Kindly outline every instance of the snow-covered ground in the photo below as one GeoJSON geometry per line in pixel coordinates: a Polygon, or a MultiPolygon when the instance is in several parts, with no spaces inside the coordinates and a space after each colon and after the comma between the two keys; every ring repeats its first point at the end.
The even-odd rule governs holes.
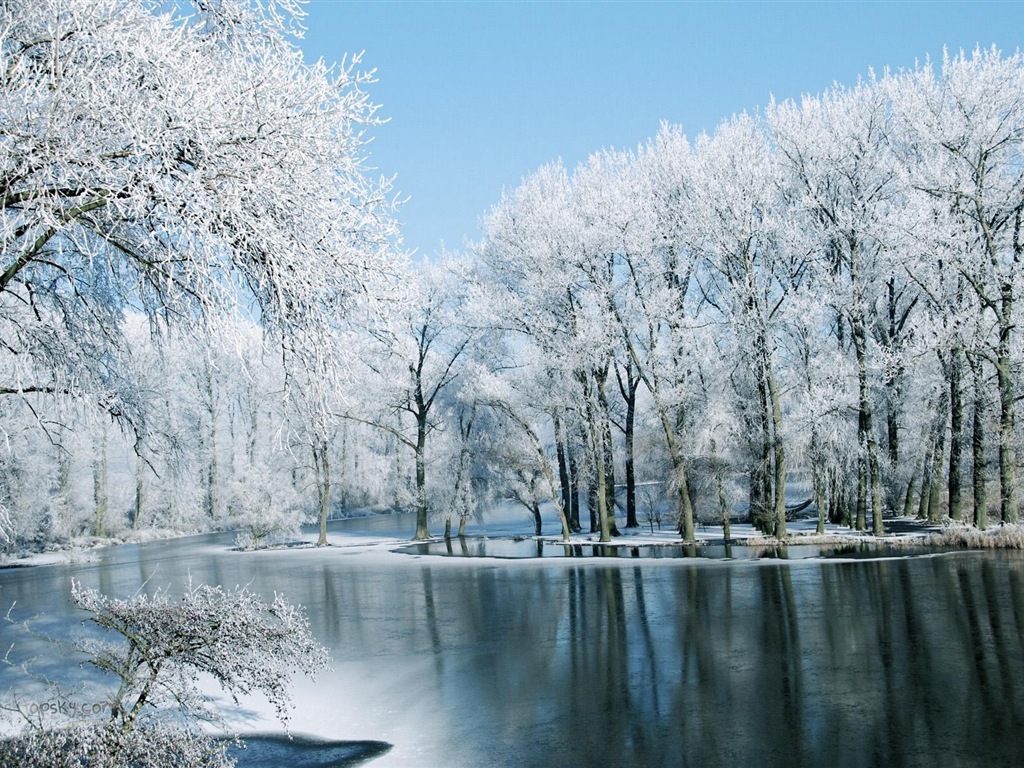
{"type": "Polygon", "coordinates": [[[24,550],[0,554],[0,568],[21,567],[60,564],[70,564],[92,562],[96,560],[98,549],[125,544],[135,544],[190,535],[166,529],[145,529],[137,531],[131,531],[122,536],[105,538],[93,537],[83,537],[75,539],[64,546],[54,544],[42,552],[24,550]]]}
{"type": "MultiPolygon", "coordinates": [[[[984,533],[968,525],[949,523],[931,525],[911,517],[886,519],[887,534],[881,537],[828,523],[824,535],[817,534],[817,520],[810,518],[788,521],[785,544],[789,547],[857,543],[892,546],[946,546],[956,548],[1024,548],[1024,525],[994,526],[984,533]]],[[[23,552],[0,554],[0,568],[94,562],[101,548],[184,536],[168,530],[148,530],[131,533],[121,538],[84,538],[73,541],[67,548],[55,548],[42,552],[23,552]]],[[[592,545],[601,543],[597,533],[574,533],[566,543],[550,521],[545,524],[546,533],[540,537],[525,534],[522,519],[511,517],[471,528],[469,538],[473,540],[540,540],[546,545],[592,545]]],[[[367,535],[366,531],[335,531],[328,534],[329,549],[339,550],[346,555],[381,555],[404,549],[415,543],[408,538],[391,534],[367,535]]],[[[602,546],[629,548],[681,545],[680,535],[667,524],[653,530],[648,526],[627,530],[619,520],[621,534],[602,546]]],[[[735,546],[776,547],[782,542],[764,536],[748,523],[735,523],[731,525],[729,543],[735,546]]],[[[723,528],[717,525],[697,525],[695,536],[698,546],[724,543],[723,528]]],[[[270,548],[266,552],[299,551],[315,546],[316,534],[309,533],[287,547],[270,548]]],[[[501,557],[456,557],[445,560],[509,560],[501,557]]],[[[429,542],[443,542],[441,536],[434,536],[429,542]]],[[[413,554],[412,559],[432,555],[413,554]]],[[[530,559],[518,556],[516,560],[530,559]]]]}

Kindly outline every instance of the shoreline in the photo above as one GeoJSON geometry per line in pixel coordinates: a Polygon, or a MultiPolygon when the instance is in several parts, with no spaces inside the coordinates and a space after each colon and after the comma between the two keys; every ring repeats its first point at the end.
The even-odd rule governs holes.
{"type": "MultiPolygon", "coordinates": [[[[726,541],[720,525],[698,527],[694,543],[684,543],[675,530],[621,529],[622,534],[602,543],[596,533],[575,533],[566,541],[558,534],[533,535],[502,530],[488,532],[486,528],[463,537],[468,541],[491,541],[536,542],[546,546],[598,547],[613,549],[731,546],[757,550],[784,550],[790,547],[862,545],[896,549],[925,548],[954,551],[1008,549],[1024,551],[1024,524],[993,525],[982,532],[971,525],[944,520],[938,524],[907,517],[887,519],[887,524],[897,523],[900,530],[880,536],[827,523],[825,534],[817,534],[815,519],[791,520],[789,535],[782,540],[764,536],[746,522],[731,525],[732,536],[726,541]]],[[[332,533],[326,547],[315,547],[315,536],[309,535],[280,545],[237,552],[251,555],[314,551],[325,552],[345,550],[341,554],[352,555],[384,551],[417,559],[551,561],[558,557],[522,556],[513,557],[399,552],[405,548],[446,542],[442,535],[419,541],[385,535],[371,538],[343,533],[332,533]]],[[[0,570],[94,562],[100,550],[110,547],[208,535],[219,532],[177,532],[163,529],[104,539],[90,537],[77,540],[67,547],[0,556],[0,570]]],[[[574,560],[616,561],[616,556],[594,556],[574,560]]],[[[717,558],[731,561],[773,558],[717,558]]],[[[453,536],[446,541],[456,542],[460,537],[453,536]]],[[[667,560],[690,558],[656,558],[667,560]]]]}

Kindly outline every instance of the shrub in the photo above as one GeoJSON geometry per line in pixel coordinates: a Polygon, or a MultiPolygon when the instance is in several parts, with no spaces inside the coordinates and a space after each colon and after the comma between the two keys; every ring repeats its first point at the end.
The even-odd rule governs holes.
{"type": "Polygon", "coordinates": [[[110,598],[71,582],[74,603],[91,614],[88,620],[114,637],[79,641],[74,647],[88,656],[88,663],[116,678],[117,687],[109,699],[110,719],[102,723],[63,723],[63,728],[26,717],[31,727],[23,734],[0,745],[0,765],[21,765],[36,768],[66,767],[117,768],[217,768],[234,764],[219,743],[199,730],[199,723],[219,719],[197,687],[197,676],[205,672],[233,697],[258,692],[265,695],[286,727],[290,705],[288,682],[295,672],[313,674],[327,666],[328,652],[311,636],[304,613],[278,595],[269,604],[248,589],[189,585],[181,597],[174,599],[165,591],[123,599],[110,598]]]}

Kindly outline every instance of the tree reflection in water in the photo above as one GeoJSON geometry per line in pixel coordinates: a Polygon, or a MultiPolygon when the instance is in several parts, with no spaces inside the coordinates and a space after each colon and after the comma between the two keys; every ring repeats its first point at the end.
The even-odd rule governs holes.
{"type": "Polygon", "coordinates": [[[1024,702],[1021,560],[968,556],[850,563],[690,567],[600,566],[563,563],[562,567],[421,569],[425,630],[434,654],[461,659],[454,667],[436,665],[437,678],[429,682],[453,708],[447,715],[473,732],[479,754],[509,755],[507,765],[572,765],[829,766],[1011,764],[1024,702]]]}
{"type": "MultiPolygon", "coordinates": [[[[277,590],[306,607],[314,635],[332,649],[334,669],[297,691],[296,730],[334,739],[379,739],[395,745],[377,764],[436,766],[783,766],[1001,766],[1019,764],[1019,735],[1024,725],[1024,553],[996,552],[848,562],[807,561],[723,562],[632,558],[489,562],[462,558],[392,556],[386,561],[351,558],[340,551],[248,555],[194,550],[194,543],[111,550],[110,560],[75,567],[0,574],[4,598],[41,616],[35,626],[57,637],[75,620],[63,597],[70,575],[122,597],[137,590],[139,576],[159,572],[159,583],[244,583],[265,595],[277,590]]],[[[0,629],[4,649],[14,644],[12,662],[34,654],[47,674],[78,669],[7,626],[0,629]]],[[[0,669],[0,686],[10,685],[16,671],[0,669]]]]}

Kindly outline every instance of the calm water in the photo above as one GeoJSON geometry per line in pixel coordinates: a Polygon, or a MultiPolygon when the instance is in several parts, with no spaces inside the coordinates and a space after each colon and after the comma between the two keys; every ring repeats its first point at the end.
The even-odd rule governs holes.
{"type": "MultiPolygon", "coordinates": [[[[343,549],[246,554],[226,551],[227,537],[205,537],[106,550],[97,563],[0,571],[0,600],[20,619],[35,614],[34,628],[60,637],[79,630],[66,598],[71,577],[119,597],[133,593],[147,580],[150,588],[196,581],[246,585],[269,596],[275,589],[307,607],[315,635],[333,650],[333,669],[312,681],[297,681],[293,730],[329,739],[375,739],[395,745],[371,766],[900,766],[1020,765],[1024,758],[1024,557],[1019,553],[979,553],[850,562],[815,560],[744,562],[650,559],[484,560],[413,554],[357,557],[343,549]]],[[[37,657],[36,670],[74,677],[76,665],[8,624],[0,629],[0,646],[16,645],[11,658],[37,657]]],[[[242,730],[266,731],[273,726],[260,702],[248,702],[232,722],[242,730]]],[[[369,537],[413,530],[407,519],[340,523],[369,537]]],[[[0,669],[0,689],[19,681],[16,671],[0,669]]]]}

